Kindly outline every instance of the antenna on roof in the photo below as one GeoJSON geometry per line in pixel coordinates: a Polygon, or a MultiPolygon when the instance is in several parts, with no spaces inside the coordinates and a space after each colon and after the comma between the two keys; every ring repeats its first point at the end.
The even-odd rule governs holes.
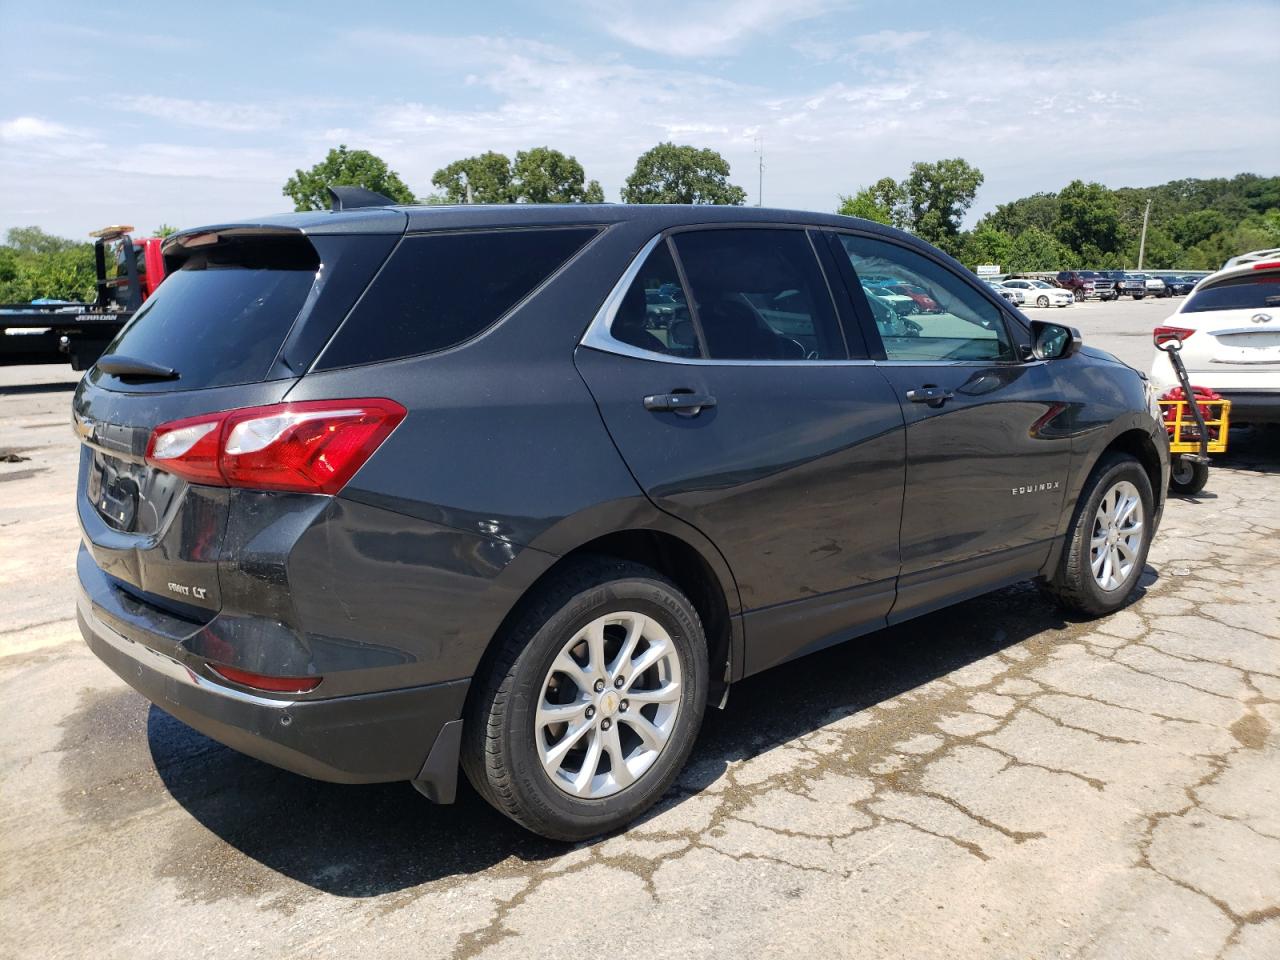
{"type": "Polygon", "coordinates": [[[328,186],[327,189],[331,196],[331,207],[332,211],[338,211],[369,207],[378,207],[394,205],[395,201],[379,193],[357,186],[328,186]]]}

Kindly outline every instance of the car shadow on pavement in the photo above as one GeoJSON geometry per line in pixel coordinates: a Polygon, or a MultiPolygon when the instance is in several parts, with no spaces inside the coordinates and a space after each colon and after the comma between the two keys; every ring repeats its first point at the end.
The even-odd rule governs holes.
{"type": "MultiPolygon", "coordinates": [[[[462,778],[456,804],[433,806],[407,784],[348,786],[321,783],[284,772],[225,748],[152,707],[146,731],[155,768],[172,797],[202,825],[243,855],[282,875],[336,896],[367,897],[393,892],[454,875],[475,873],[510,859],[527,863],[562,856],[570,847],[533,836],[491,809],[462,778]]],[[[678,805],[721,776],[728,767],[1034,637],[1053,643],[1070,628],[1055,605],[1027,582],[792,662],[734,685],[726,710],[710,708],[686,772],[658,807],[657,814],[678,805]]],[[[180,844],[167,868],[198,888],[212,883],[207,858],[180,844]]]]}
{"type": "Polygon", "coordinates": [[[72,393],[78,385],[78,381],[66,381],[44,383],[0,385],[0,396],[32,395],[56,393],[72,393]]]}

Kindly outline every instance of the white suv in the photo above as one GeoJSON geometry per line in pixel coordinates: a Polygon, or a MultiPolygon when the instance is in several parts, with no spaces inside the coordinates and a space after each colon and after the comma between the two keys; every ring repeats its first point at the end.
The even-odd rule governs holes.
{"type": "MultiPolygon", "coordinates": [[[[1275,254],[1271,259],[1247,254],[1233,260],[1233,264],[1201,280],[1172,316],[1153,331],[1157,343],[1177,338],[1183,341],[1181,355],[1193,385],[1208,387],[1232,401],[1231,418],[1234,423],[1280,423],[1280,251],[1262,251],[1275,254]]],[[[1178,384],[1169,359],[1157,350],[1152,366],[1152,381],[1161,393],[1178,384]]]]}

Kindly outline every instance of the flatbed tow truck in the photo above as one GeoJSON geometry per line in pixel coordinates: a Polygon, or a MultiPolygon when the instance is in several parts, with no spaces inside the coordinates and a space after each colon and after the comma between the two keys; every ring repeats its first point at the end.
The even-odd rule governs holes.
{"type": "Polygon", "coordinates": [[[161,250],[162,238],[132,239],[132,226],[116,225],[89,234],[95,238],[96,297],[92,302],[38,301],[30,303],[0,304],[0,365],[70,362],[73,370],[87,370],[165,277],[165,266],[161,250]]]}

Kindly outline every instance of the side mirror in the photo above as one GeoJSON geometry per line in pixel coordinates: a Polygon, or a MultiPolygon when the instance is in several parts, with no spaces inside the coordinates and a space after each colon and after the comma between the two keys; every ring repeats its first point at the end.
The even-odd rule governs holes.
{"type": "Polygon", "coordinates": [[[1033,340],[1031,350],[1033,358],[1041,360],[1066,359],[1078,352],[1083,342],[1080,332],[1075,328],[1043,321],[1033,320],[1031,326],[1033,340]]]}

